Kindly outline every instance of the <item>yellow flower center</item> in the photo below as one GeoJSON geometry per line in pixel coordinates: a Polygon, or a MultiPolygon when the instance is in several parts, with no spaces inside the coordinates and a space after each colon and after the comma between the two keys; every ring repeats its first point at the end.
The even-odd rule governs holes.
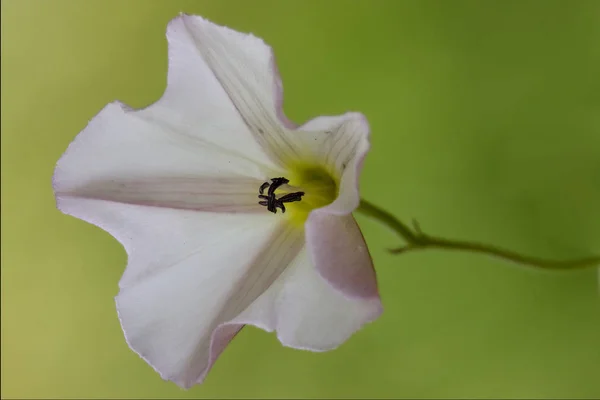
{"type": "Polygon", "coordinates": [[[314,209],[323,207],[331,203],[337,198],[339,189],[339,180],[323,166],[316,164],[293,164],[288,166],[289,183],[278,188],[275,192],[276,197],[280,197],[285,194],[297,192],[304,192],[301,201],[286,203],[286,216],[294,225],[303,226],[310,212],[314,209]]]}

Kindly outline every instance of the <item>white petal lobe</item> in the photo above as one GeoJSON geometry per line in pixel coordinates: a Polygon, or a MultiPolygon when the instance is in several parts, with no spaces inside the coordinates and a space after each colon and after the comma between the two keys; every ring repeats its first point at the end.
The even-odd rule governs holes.
{"type": "Polygon", "coordinates": [[[54,190],[58,197],[63,194],[75,194],[79,191],[95,192],[107,182],[123,182],[146,181],[153,179],[166,181],[170,178],[206,177],[263,181],[267,175],[258,164],[232,153],[222,150],[194,137],[176,135],[140,117],[136,112],[130,111],[119,103],[111,103],[104,108],[73,141],[57,164],[53,180],[54,190]]]}
{"type": "MultiPolygon", "coordinates": [[[[239,217],[236,221],[223,214],[205,219],[205,223],[210,229],[196,233],[202,241],[192,238],[187,239],[186,251],[177,250],[171,263],[165,259],[152,275],[139,276],[135,281],[129,276],[116,300],[122,326],[130,346],[157,370],[163,378],[170,380],[185,388],[201,382],[217,357],[242,324],[228,324],[266,291],[276,281],[303,246],[303,236],[297,230],[285,228],[260,218],[239,217]]],[[[157,244],[155,254],[163,249],[163,245],[157,244]]],[[[177,231],[170,231],[170,235],[178,236],[177,231]]],[[[170,240],[170,248],[176,241],[170,240]]]]}
{"type": "Polygon", "coordinates": [[[204,62],[208,66],[238,112],[250,132],[272,159],[282,165],[284,159],[297,155],[297,150],[288,136],[288,132],[285,126],[289,121],[279,119],[281,107],[281,86],[279,76],[273,60],[272,50],[260,39],[250,34],[244,34],[212,23],[200,17],[183,15],[171,23],[168,32],[170,42],[192,40],[204,62]]]}
{"type": "Polygon", "coordinates": [[[288,347],[316,351],[327,351],[339,346],[364,325],[377,319],[383,310],[379,298],[350,298],[331,286],[320,276],[308,255],[308,251],[304,249],[275,284],[242,314],[233,322],[252,324],[266,330],[275,331],[281,343],[288,347]]]}
{"type": "Polygon", "coordinates": [[[363,114],[350,112],[340,116],[318,117],[301,126],[297,131],[297,137],[302,140],[302,145],[306,150],[317,162],[326,166],[332,175],[340,177],[338,198],[331,204],[326,207],[328,212],[340,215],[350,214],[360,203],[359,187],[359,177],[365,157],[370,148],[369,137],[369,125],[363,114]]]}

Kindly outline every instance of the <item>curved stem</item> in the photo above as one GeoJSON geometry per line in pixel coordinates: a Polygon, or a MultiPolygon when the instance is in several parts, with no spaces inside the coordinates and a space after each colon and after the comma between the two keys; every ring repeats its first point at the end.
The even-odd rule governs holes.
{"type": "Polygon", "coordinates": [[[408,226],[386,211],[365,200],[361,200],[357,211],[382,223],[401,236],[407,244],[401,247],[390,250],[391,253],[398,254],[416,250],[435,249],[474,252],[497,257],[504,260],[545,269],[566,270],[600,266],[600,257],[596,256],[572,260],[550,260],[522,255],[513,251],[482,243],[458,240],[453,240],[432,236],[422,232],[417,221],[413,221],[413,230],[408,226]]]}
{"type": "Polygon", "coordinates": [[[379,221],[397,233],[408,243],[414,243],[418,240],[409,227],[396,218],[390,213],[382,209],[363,199],[361,199],[357,211],[379,221]]]}

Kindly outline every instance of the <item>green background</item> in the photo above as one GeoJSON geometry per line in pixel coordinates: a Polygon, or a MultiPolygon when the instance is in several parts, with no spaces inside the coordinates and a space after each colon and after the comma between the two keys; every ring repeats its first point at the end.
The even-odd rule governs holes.
{"type": "Polygon", "coordinates": [[[585,256],[600,252],[600,1],[256,1],[96,1],[2,0],[2,397],[496,397],[600,397],[600,306],[596,270],[552,274],[523,268],[478,255],[431,251],[391,257],[384,249],[399,244],[393,235],[373,222],[359,219],[377,267],[385,313],[336,351],[318,354],[283,348],[274,336],[250,327],[236,338],[203,384],[186,392],[163,380],[127,347],[119,326],[113,300],[127,257],[119,243],[102,230],[56,211],[50,183],[54,165],[71,140],[106,103],[119,99],[137,108],[157,100],[164,91],[167,62],[165,24],[180,11],[199,14],[236,29],[255,32],[274,47],[285,86],[287,115],[298,123],[316,115],[358,110],[366,114],[372,127],[372,148],[362,176],[363,196],[407,220],[415,216],[428,233],[490,242],[534,255],[557,258],[585,256]]]}

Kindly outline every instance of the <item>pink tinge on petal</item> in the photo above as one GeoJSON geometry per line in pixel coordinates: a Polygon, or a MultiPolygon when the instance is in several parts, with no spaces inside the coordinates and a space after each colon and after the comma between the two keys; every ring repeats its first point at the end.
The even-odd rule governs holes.
{"type": "Polygon", "coordinates": [[[264,212],[264,208],[258,204],[256,193],[263,181],[244,177],[228,177],[206,176],[182,177],[165,177],[155,176],[149,177],[102,179],[84,183],[73,189],[63,191],[57,186],[56,193],[57,199],[69,197],[83,199],[91,199],[143,206],[199,211],[229,213],[257,213],[264,212]]]}
{"type": "Polygon", "coordinates": [[[375,272],[369,252],[359,227],[352,215],[340,216],[331,214],[322,209],[313,211],[306,222],[306,240],[308,253],[318,272],[329,284],[349,297],[370,298],[375,298],[379,296],[375,272]]]}
{"type": "Polygon", "coordinates": [[[275,283],[235,320],[236,323],[250,324],[268,331],[276,331],[277,337],[283,345],[294,348],[318,352],[333,350],[341,345],[365,325],[376,320],[381,314],[383,310],[379,297],[350,297],[327,282],[319,273],[311,259],[306,248],[304,248],[275,283]]]}
{"type": "Polygon", "coordinates": [[[198,379],[199,382],[203,382],[207,375],[214,365],[218,358],[229,344],[242,329],[245,325],[241,324],[237,324],[223,324],[217,327],[213,332],[211,338],[208,363],[206,368],[198,379]]]}

